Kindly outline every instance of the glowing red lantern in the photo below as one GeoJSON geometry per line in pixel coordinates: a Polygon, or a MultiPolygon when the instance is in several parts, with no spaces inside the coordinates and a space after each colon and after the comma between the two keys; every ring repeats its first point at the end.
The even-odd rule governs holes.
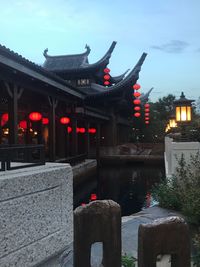
{"type": "Polygon", "coordinates": [[[146,108],[149,108],[150,106],[151,105],[147,103],[143,106],[146,108]]]}
{"type": "Polygon", "coordinates": [[[76,132],[79,133],[85,133],[85,128],[77,128],[76,132]]]}
{"type": "Polygon", "coordinates": [[[104,71],[104,73],[109,73],[110,71],[110,69],[109,68],[105,68],[104,71]]]}
{"type": "Polygon", "coordinates": [[[19,126],[20,128],[27,129],[27,121],[24,120],[19,122],[19,126]]]}
{"type": "Polygon", "coordinates": [[[139,106],[135,106],[134,109],[136,111],[140,111],[141,109],[141,107],[139,106]]]}
{"type": "Polygon", "coordinates": [[[88,131],[89,133],[94,134],[96,133],[96,129],[94,128],[89,128],[88,131]]]}
{"type": "Polygon", "coordinates": [[[145,121],[149,121],[149,117],[145,117],[145,121]]]}
{"type": "Polygon", "coordinates": [[[8,121],[9,117],[8,113],[4,113],[3,115],[2,113],[1,122],[1,126],[4,126],[8,121]]]}
{"type": "Polygon", "coordinates": [[[81,203],[81,206],[86,206],[86,203],[81,203]]]}
{"type": "Polygon", "coordinates": [[[136,106],[137,105],[141,104],[141,100],[137,99],[133,100],[133,102],[136,106]]]}
{"type": "Polygon", "coordinates": [[[135,90],[139,90],[141,86],[139,84],[135,84],[134,86],[133,84],[133,89],[135,90]]]}
{"type": "Polygon", "coordinates": [[[148,112],[146,113],[150,112],[150,109],[149,108],[145,108],[145,112],[148,112]]]}
{"type": "Polygon", "coordinates": [[[145,124],[149,124],[149,121],[145,121],[145,124]]]}
{"type": "Polygon", "coordinates": [[[42,118],[42,114],[38,112],[33,112],[29,114],[29,119],[33,121],[40,121],[42,118]]]}
{"type": "Polygon", "coordinates": [[[92,193],[90,197],[90,200],[93,201],[97,200],[97,195],[93,193],[92,193]]]}
{"type": "Polygon", "coordinates": [[[70,118],[66,117],[61,117],[60,119],[60,123],[63,124],[68,124],[70,122],[70,118]]]}
{"type": "Polygon", "coordinates": [[[49,123],[49,119],[45,117],[42,118],[42,123],[43,125],[47,125],[49,123]]]}
{"type": "Polygon", "coordinates": [[[138,92],[134,92],[133,96],[134,95],[136,97],[140,97],[142,95],[138,92]]]}
{"type": "Polygon", "coordinates": [[[137,112],[133,115],[136,117],[140,117],[142,115],[138,112],[137,112]]]}
{"type": "Polygon", "coordinates": [[[145,113],[145,116],[148,117],[149,117],[150,113],[145,113]]]}
{"type": "Polygon", "coordinates": [[[110,83],[109,81],[104,81],[104,85],[108,86],[110,83]]]}
{"type": "Polygon", "coordinates": [[[72,132],[72,127],[68,126],[67,128],[67,132],[70,133],[72,132]]]}
{"type": "Polygon", "coordinates": [[[105,74],[107,75],[104,75],[104,80],[109,80],[110,79],[110,75],[109,74],[105,74]]]}

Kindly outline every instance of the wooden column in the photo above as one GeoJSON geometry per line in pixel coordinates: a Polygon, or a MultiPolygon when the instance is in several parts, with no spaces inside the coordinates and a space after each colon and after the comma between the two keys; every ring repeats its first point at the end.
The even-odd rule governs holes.
{"type": "Polygon", "coordinates": [[[18,88],[18,86],[16,85],[10,85],[9,83],[5,82],[4,83],[5,87],[9,96],[9,103],[8,107],[9,121],[8,120],[9,126],[9,144],[17,144],[18,142],[18,99],[21,97],[23,90],[22,88],[18,88]]]}
{"type": "Polygon", "coordinates": [[[49,130],[49,153],[50,161],[55,161],[56,157],[56,142],[55,125],[55,110],[57,106],[58,100],[52,97],[48,97],[48,99],[50,107],[50,111],[49,130]]]}
{"type": "Polygon", "coordinates": [[[110,145],[112,146],[116,146],[117,144],[117,128],[116,115],[114,110],[112,110],[112,114],[111,125],[111,129],[110,136],[107,136],[107,137],[109,140],[110,145]]]}
{"type": "Polygon", "coordinates": [[[77,120],[76,118],[72,118],[72,145],[71,143],[72,147],[72,151],[71,149],[72,153],[72,156],[76,156],[78,153],[78,147],[77,132],[76,133],[77,125],[77,120]]]}

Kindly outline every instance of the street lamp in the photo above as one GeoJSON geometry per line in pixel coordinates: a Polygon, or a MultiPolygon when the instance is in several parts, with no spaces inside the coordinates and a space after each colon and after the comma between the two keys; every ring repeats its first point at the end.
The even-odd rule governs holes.
{"type": "Polygon", "coordinates": [[[188,138],[186,138],[186,133],[185,128],[187,124],[191,121],[192,117],[192,102],[195,100],[190,100],[186,98],[183,92],[182,91],[180,98],[180,99],[174,101],[175,110],[176,114],[176,121],[179,125],[180,123],[181,131],[181,140],[184,141],[188,138]]]}
{"type": "Polygon", "coordinates": [[[174,101],[176,116],[176,121],[179,122],[190,122],[191,120],[192,115],[191,112],[191,103],[195,100],[190,100],[186,99],[186,98],[183,92],[182,91],[180,98],[180,99],[174,101]]]}
{"type": "Polygon", "coordinates": [[[176,119],[175,115],[171,115],[169,120],[169,124],[170,128],[174,128],[177,127],[176,119]]]}

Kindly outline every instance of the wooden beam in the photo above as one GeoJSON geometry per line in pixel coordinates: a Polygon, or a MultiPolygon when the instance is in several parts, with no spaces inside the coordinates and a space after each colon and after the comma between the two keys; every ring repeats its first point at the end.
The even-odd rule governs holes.
{"type": "Polygon", "coordinates": [[[31,77],[44,82],[61,90],[64,91],[64,92],[77,97],[81,99],[84,99],[84,96],[80,93],[67,87],[67,83],[66,85],[62,84],[64,83],[64,81],[62,82],[56,81],[56,78],[52,77],[53,78],[49,78],[48,75],[52,75],[50,73],[44,74],[39,73],[39,71],[35,70],[33,70],[30,68],[26,66],[21,63],[16,62],[16,61],[2,55],[0,55],[0,63],[20,72],[25,74],[31,77]]]}

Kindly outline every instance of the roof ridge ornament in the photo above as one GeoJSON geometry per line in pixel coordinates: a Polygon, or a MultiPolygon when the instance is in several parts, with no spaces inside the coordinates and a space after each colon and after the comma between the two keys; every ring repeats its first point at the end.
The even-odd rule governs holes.
{"type": "Polygon", "coordinates": [[[87,51],[86,50],[87,56],[89,54],[91,50],[90,47],[90,45],[89,47],[86,43],[85,48],[87,51]]]}
{"type": "Polygon", "coordinates": [[[48,48],[46,48],[43,53],[43,54],[45,58],[48,57],[47,51],[48,53],[48,48]]]}

